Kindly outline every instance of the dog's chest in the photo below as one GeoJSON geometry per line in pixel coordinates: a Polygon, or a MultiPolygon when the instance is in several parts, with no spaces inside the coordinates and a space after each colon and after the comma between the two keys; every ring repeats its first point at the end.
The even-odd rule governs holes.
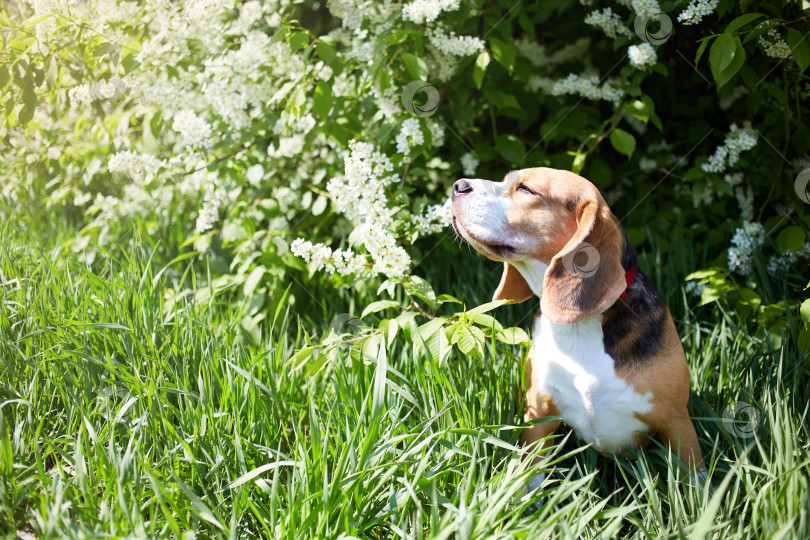
{"type": "Polygon", "coordinates": [[[646,413],[652,409],[651,394],[641,395],[625,381],[616,375],[613,359],[605,352],[600,315],[580,322],[571,324],[556,324],[541,316],[535,321],[533,341],[534,354],[531,360],[534,381],[539,393],[550,395],[564,421],[573,428],[579,437],[586,442],[592,443],[595,449],[603,453],[620,454],[633,444],[634,436],[639,432],[647,432],[649,427],[636,417],[634,413],[646,413]]]}

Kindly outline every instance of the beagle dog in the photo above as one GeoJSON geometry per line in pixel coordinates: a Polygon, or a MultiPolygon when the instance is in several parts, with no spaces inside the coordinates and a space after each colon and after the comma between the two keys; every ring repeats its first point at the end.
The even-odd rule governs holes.
{"type": "MultiPolygon", "coordinates": [[[[510,172],[502,182],[463,178],[454,183],[452,198],[452,225],[457,235],[486,257],[504,263],[502,277],[493,298],[522,302],[536,295],[540,300],[540,310],[534,322],[532,344],[525,367],[527,388],[525,422],[542,417],[560,417],[579,437],[602,454],[622,455],[630,448],[643,448],[657,434],[695,474],[705,477],[704,464],[696,433],[686,409],[691,381],[683,347],[666,304],[645,273],[637,267],[637,256],[617,218],[613,215],[596,187],[584,178],[567,171],[542,167],[510,172]]],[[[522,433],[523,445],[549,444],[547,437],[560,425],[560,419],[532,425],[522,433]]]]}

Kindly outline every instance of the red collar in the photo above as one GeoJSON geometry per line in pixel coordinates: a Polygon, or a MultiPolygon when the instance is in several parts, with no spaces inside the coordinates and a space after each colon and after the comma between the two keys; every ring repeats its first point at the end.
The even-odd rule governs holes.
{"type": "Polygon", "coordinates": [[[626,276],[626,281],[627,287],[622,293],[618,299],[618,301],[622,301],[626,299],[627,295],[627,291],[632,283],[634,279],[636,270],[635,266],[631,266],[629,270],[627,271],[626,276]]]}

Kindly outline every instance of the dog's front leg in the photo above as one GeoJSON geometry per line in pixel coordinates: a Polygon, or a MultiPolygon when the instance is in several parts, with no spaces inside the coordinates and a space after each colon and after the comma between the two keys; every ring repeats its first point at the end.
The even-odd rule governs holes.
{"type": "MultiPolygon", "coordinates": [[[[531,347],[525,368],[526,384],[526,407],[524,415],[524,421],[529,422],[538,418],[553,416],[559,416],[559,412],[553,402],[551,396],[539,392],[535,381],[532,375],[532,360],[534,356],[534,347],[531,347]]],[[[548,438],[559,425],[561,420],[555,419],[534,424],[524,430],[521,435],[521,443],[526,453],[524,457],[533,451],[538,443],[544,448],[552,446],[552,441],[548,438]]],[[[540,487],[545,479],[545,473],[538,473],[529,480],[526,487],[528,491],[532,491],[540,487]]],[[[540,463],[542,455],[534,458],[534,463],[540,463]]]]}
{"type": "MultiPolygon", "coordinates": [[[[526,386],[526,407],[524,415],[524,421],[529,422],[538,418],[559,416],[559,412],[553,402],[551,396],[539,392],[533,374],[532,362],[535,352],[532,346],[525,366],[526,386]]],[[[531,452],[539,441],[545,449],[553,443],[547,438],[559,425],[561,420],[555,419],[534,424],[524,430],[521,435],[521,443],[527,452],[531,452]]],[[[535,458],[535,462],[539,462],[540,456],[535,458]]]]}
{"type": "Polygon", "coordinates": [[[668,446],[679,458],[683,463],[687,464],[690,470],[690,481],[693,485],[697,485],[706,480],[707,474],[697,436],[694,426],[685,407],[672,417],[666,426],[659,434],[663,444],[668,446]]]}

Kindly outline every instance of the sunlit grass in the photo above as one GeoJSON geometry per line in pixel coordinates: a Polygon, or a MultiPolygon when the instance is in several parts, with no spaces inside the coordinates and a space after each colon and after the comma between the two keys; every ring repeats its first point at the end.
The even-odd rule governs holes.
{"type": "MultiPolygon", "coordinates": [[[[499,348],[480,360],[454,354],[444,365],[415,349],[400,336],[376,358],[350,356],[349,347],[319,371],[295,366],[288,360],[304,343],[303,329],[323,335],[337,310],[360,311],[374,291],[324,300],[317,306],[296,283],[285,298],[271,299],[259,344],[239,326],[246,307],[227,291],[182,299],[166,310],[166,292],[195,284],[203,289],[208,281],[204,260],[183,259],[166,268],[147,240],[138,240],[89,270],[56,248],[56,239],[42,239],[8,223],[0,225],[0,412],[0,534],[40,537],[85,536],[330,538],[339,536],[468,538],[535,537],[808,537],[808,496],[807,353],[798,352],[788,338],[780,349],[747,334],[731,313],[685,309],[677,280],[665,277],[661,251],[649,259],[650,271],[674,306],[692,368],[694,394],[690,403],[714,486],[690,487],[687,473],[664,448],[653,448],[631,460],[607,459],[567,438],[540,466],[551,473],[541,493],[526,494],[523,485],[536,471],[520,460],[516,446],[521,424],[522,349],[499,348]],[[738,400],[754,405],[760,415],[754,438],[742,438],[720,416],[738,400]]],[[[493,285],[490,265],[465,254],[465,262],[448,275],[446,262],[434,262],[437,286],[471,304],[486,301],[493,285]]],[[[514,324],[536,308],[528,304],[503,310],[514,324]]]]}

